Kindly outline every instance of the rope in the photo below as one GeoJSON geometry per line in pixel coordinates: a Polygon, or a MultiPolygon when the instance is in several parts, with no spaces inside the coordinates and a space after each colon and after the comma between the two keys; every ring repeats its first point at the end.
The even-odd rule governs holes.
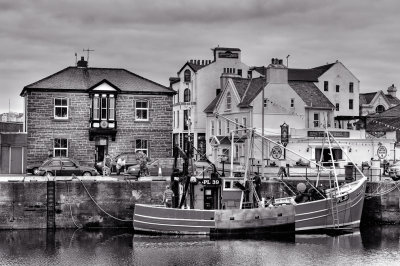
{"type": "Polygon", "coordinates": [[[66,180],[67,189],[67,193],[69,205],[70,213],[71,217],[73,222],[76,227],[77,228],[79,229],[83,227],[78,225],[77,224],[73,216],[71,203],[70,198],[71,200],[70,196],[68,183],[66,180]]]}
{"type": "Polygon", "coordinates": [[[126,219],[121,219],[110,214],[101,207],[94,199],[91,195],[81,179],[78,178],[78,179],[81,183],[89,196],[91,199],[100,210],[110,217],[116,220],[124,222],[133,222],[133,219],[125,220],[126,219]]]}

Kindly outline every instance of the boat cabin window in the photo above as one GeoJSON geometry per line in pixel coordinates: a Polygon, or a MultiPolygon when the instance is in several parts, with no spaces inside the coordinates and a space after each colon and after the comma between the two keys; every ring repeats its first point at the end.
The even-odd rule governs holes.
{"type": "Polygon", "coordinates": [[[228,180],[224,179],[223,188],[224,191],[237,191],[241,190],[239,188],[235,186],[235,182],[237,182],[240,180],[236,179],[232,180],[228,180]]]}

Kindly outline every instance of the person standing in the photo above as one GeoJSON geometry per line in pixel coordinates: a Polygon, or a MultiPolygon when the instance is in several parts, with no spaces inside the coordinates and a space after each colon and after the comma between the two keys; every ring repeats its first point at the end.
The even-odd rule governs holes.
{"type": "Polygon", "coordinates": [[[141,151],[137,151],[137,160],[139,161],[140,169],[139,176],[145,176],[149,175],[149,171],[147,167],[147,163],[149,160],[146,154],[141,151]]]}
{"type": "Polygon", "coordinates": [[[170,208],[172,207],[172,201],[174,194],[172,190],[171,190],[169,185],[167,185],[166,188],[165,192],[164,190],[163,201],[165,205],[165,207],[170,208]]]}
{"type": "Polygon", "coordinates": [[[258,200],[261,201],[261,178],[258,172],[256,172],[253,180],[254,182],[255,187],[255,191],[258,197],[258,200]]]}
{"type": "Polygon", "coordinates": [[[111,167],[112,161],[111,156],[107,153],[104,159],[103,166],[103,176],[110,176],[111,172],[111,167]]]}

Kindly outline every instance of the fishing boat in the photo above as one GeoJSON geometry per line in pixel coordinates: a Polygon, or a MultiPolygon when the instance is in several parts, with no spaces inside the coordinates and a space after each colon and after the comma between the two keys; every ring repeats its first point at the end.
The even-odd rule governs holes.
{"type": "MultiPolygon", "coordinates": [[[[283,149],[285,153],[291,153],[315,165],[319,169],[315,185],[309,179],[305,178],[308,186],[308,191],[293,191],[282,178],[273,177],[280,182],[293,193],[291,197],[277,198],[274,199],[274,205],[277,206],[291,204],[295,206],[295,229],[296,233],[309,233],[322,231],[333,234],[338,234],[349,231],[360,226],[366,188],[367,178],[363,173],[351,159],[338,141],[329,131],[327,124],[324,129],[324,136],[322,140],[322,149],[321,154],[326,148],[329,155],[330,168],[325,167],[322,162],[322,155],[319,162],[312,161],[298,153],[288,148],[280,142],[275,141],[261,134],[257,133],[254,129],[246,128],[246,130],[254,131],[255,134],[264,139],[266,143],[272,144],[283,149]],[[360,179],[345,183],[340,184],[333,154],[333,146],[340,149],[346,156],[351,166],[359,173],[360,179]],[[330,187],[326,189],[321,189],[318,185],[320,181],[320,174],[322,171],[329,172],[329,181],[330,187]],[[308,196],[308,200],[302,200],[302,193],[308,196]],[[312,199],[309,196],[310,191],[317,196],[312,199]]],[[[235,121],[217,114],[220,118],[224,119],[241,127],[244,127],[235,121]]],[[[304,189],[307,186],[303,184],[304,189]]],[[[250,148],[253,145],[249,144],[250,148]]]]}
{"type": "Polygon", "coordinates": [[[199,234],[217,236],[241,235],[241,236],[258,234],[275,236],[282,234],[293,234],[295,229],[295,206],[283,203],[275,206],[265,204],[259,200],[253,187],[253,182],[248,180],[246,173],[243,179],[234,181],[238,186],[251,188],[243,191],[238,188],[222,189],[222,187],[233,186],[233,180],[225,180],[218,172],[214,164],[209,162],[213,170],[210,176],[194,176],[188,172],[190,160],[190,150],[183,151],[178,147],[174,147],[175,169],[177,165],[177,157],[181,156],[184,160],[182,172],[171,177],[172,186],[177,183],[175,194],[179,194],[172,209],[162,205],[136,204],[134,212],[133,225],[136,233],[145,233],[187,235],[194,235],[199,234]]]}

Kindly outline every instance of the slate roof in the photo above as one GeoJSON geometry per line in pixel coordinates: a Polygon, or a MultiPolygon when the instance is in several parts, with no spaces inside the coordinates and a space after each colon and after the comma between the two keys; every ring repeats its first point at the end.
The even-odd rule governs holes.
{"type": "Polygon", "coordinates": [[[399,138],[400,128],[400,105],[391,108],[381,113],[377,114],[373,114],[366,117],[367,121],[367,125],[366,128],[367,132],[376,131],[382,131],[384,132],[397,130],[396,131],[399,138]]]}
{"type": "Polygon", "coordinates": [[[204,108],[204,112],[207,114],[212,114],[214,111],[215,106],[216,106],[218,101],[221,96],[222,93],[219,93],[206,108],[205,110],[204,108]]]}
{"type": "Polygon", "coordinates": [[[387,98],[391,105],[399,105],[400,103],[400,99],[396,98],[398,97],[393,97],[393,96],[389,94],[385,94],[386,98],[387,98]]]}
{"type": "Polygon", "coordinates": [[[364,104],[368,104],[371,103],[371,102],[375,96],[377,92],[372,92],[370,93],[360,93],[359,96],[359,103],[360,105],[364,104]]]}
{"type": "Polygon", "coordinates": [[[140,76],[124,69],[108,68],[88,68],[68,67],[56,73],[24,87],[21,95],[27,90],[70,90],[85,91],[103,80],[106,80],[116,86],[123,92],[134,92],[157,93],[175,93],[172,89],[140,76]]]}
{"type": "Polygon", "coordinates": [[[243,82],[239,79],[233,79],[236,88],[238,88],[239,86],[238,92],[241,98],[241,102],[237,105],[240,107],[248,107],[250,104],[262,90],[266,85],[265,78],[259,77],[261,78],[249,79],[242,79],[246,81],[244,82],[243,82]]]}
{"type": "MultiPolygon", "coordinates": [[[[332,64],[328,64],[309,69],[305,69],[289,68],[288,71],[288,80],[291,81],[303,81],[318,82],[318,78],[333,66],[336,63],[330,63],[332,64]]],[[[254,70],[261,74],[265,76],[266,69],[265,65],[260,67],[253,67],[254,70]]]]}
{"type": "Polygon", "coordinates": [[[298,81],[294,82],[289,82],[290,87],[292,88],[309,107],[324,108],[335,108],[335,107],[330,101],[318,88],[313,82],[301,82],[298,81]]]}

